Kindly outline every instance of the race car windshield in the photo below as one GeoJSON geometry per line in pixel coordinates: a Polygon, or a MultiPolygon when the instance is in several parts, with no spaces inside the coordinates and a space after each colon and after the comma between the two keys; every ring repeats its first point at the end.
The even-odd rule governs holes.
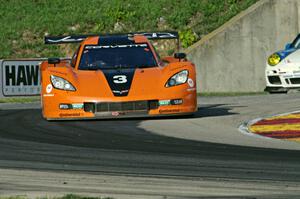
{"type": "Polygon", "coordinates": [[[152,52],[147,44],[131,44],[129,45],[125,45],[103,46],[85,46],[82,55],[79,67],[80,70],[100,70],[120,68],[139,68],[156,67],[157,63],[154,57],[152,52]]]}

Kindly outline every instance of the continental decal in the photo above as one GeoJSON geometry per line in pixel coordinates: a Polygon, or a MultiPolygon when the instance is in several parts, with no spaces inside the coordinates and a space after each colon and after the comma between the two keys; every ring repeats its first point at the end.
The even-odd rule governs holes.
{"type": "Polygon", "coordinates": [[[180,112],[180,110],[178,109],[166,109],[164,110],[159,110],[160,113],[173,113],[180,112]]]}
{"type": "Polygon", "coordinates": [[[60,113],[59,116],[62,117],[79,117],[80,115],[80,113],[60,113]]]}

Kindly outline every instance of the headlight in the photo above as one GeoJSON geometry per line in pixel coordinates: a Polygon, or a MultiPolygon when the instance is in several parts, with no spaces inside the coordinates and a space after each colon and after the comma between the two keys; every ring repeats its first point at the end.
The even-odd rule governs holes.
{"type": "Polygon", "coordinates": [[[270,66],[274,66],[278,64],[281,60],[280,56],[276,53],[272,54],[268,59],[268,63],[270,66]]]}
{"type": "Polygon", "coordinates": [[[59,77],[52,75],[50,76],[51,82],[54,88],[64,90],[70,91],[74,91],[76,90],[72,84],[66,80],[60,77],[59,77]]]}
{"type": "Polygon", "coordinates": [[[167,82],[165,86],[166,87],[170,87],[186,83],[188,78],[188,70],[184,70],[172,76],[167,82]]]}

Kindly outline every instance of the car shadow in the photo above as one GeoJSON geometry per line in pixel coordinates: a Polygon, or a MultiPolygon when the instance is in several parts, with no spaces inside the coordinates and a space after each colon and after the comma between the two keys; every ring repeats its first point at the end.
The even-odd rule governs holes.
{"type": "Polygon", "coordinates": [[[243,106],[238,106],[226,104],[213,104],[211,105],[202,105],[198,107],[198,111],[194,114],[194,117],[198,118],[209,117],[213,117],[224,116],[233,115],[240,114],[236,112],[232,112],[233,108],[245,107],[243,106]]]}
{"type": "Polygon", "coordinates": [[[236,115],[240,113],[234,112],[232,112],[233,108],[243,107],[244,106],[239,106],[224,104],[213,104],[209,105],[200,105],[195,113],[190,115],[176,116],[170,116],[162,117],[150,118],[151,120],[164,119],[187,119],[192,118],[190,119],[197,118],[216,117],[232,115],[236,115]]]}
{"type": "Polygon", "coordinates": [[[235,115],[240,114],[236,112],[232,112],[233,108],[245,107],[243,106],[238,106],[226,104],[212,104],[210,105],[204,105],[198,106],[198,108],[196,112],[192,114],[188,115],[180,115],[168,116],[150,117],[130,118],[115,118],[111,120],[113,120],[117,119],[118,120],[150,120],[179,119],[187,119],[191,118],[192,119],[197,118],[216,117],[222,116],[235,115]]]}

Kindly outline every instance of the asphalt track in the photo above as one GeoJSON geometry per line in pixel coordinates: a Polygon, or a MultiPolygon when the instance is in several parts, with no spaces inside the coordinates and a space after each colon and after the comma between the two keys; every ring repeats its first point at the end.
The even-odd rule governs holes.
{"type": "Polygon", "coordinates": [[[300,94],[230,97],[220,97],[199,98],[199,109],[193,118],[185,117],[150,119],[145,118],[109,120],[48,122],[42,119],[38,104],[0,104],[0,195],[7,195],[26,194],[30,196],[59,195],[66,193],[74,193],[101,196],[111,196],[117,198],[293,198],[300,198],[300,147],[298,143],[287,142],[257,137],[244,134],[238,131],[239,125],[246,121],[259,117],[296,110],[300,109],[300,94]]]}

